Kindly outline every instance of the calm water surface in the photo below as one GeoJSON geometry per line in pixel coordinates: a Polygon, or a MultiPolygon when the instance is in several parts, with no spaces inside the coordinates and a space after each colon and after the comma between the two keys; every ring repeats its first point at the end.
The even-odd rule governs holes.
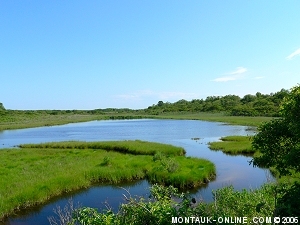
{"type": "MultiPolygon", "coordinates": [[[[245,188],[257,188],[266,182],[267,178],[270,176],[268,170],[257,168],[253,168],[249,163],[250,157],[240,156],[230,156],[218,151],[212,151],[208,149],[208,142],[218,140],[221,136],[236,135],[252,135],[253,131],[244,126],[231,126],[220,123],[191,120],[160,120],[145,119],[141,120],[127,120],[95,121],[57,126],[25,129],[5,131],[0,132],[0,148],[14,147],[23,143],[35,143],[70,140],[98,141],[107,140],[144,140],[165,143],[183,147],[187,152],[186,156],[192,156],[205,158],[211,161],[216,165],[217,173],[216,180],[212,181],[204,187],[189,191],[198,199],[203,199],[206,201],[212,201],[212,190],[228,185],[232,185],[238,190],[245,188]]],[[[47,217],[54,215],[53,209],[59,206],[64,207],[71,197],[76,206],[77,202],[82,206],[86,206],[98,208],[105,208],[105,201],[116,210],[123,198],[122,194],[126,193],[120,186],[130,190],[131,195],[149,195],[149,183],[144,180],[135,182],[116,185],[96,185],[89,188],[54,199],[47,204],[22,211],[17,215],[8,219],[4,224],[8,225],[43,224],[49,224],[47,217]]]]}

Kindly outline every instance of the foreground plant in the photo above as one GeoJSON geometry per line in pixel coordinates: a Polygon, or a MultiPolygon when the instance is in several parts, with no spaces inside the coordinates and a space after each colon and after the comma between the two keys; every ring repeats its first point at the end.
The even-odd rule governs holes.
{"type": "MultiPolygon", "coordinates": [[[[109,224],[119,225],[123,224],[130,225],[154,225],[179,224],[182,218],[187,219],[194,224],[192,221],[203,220],[203,218],[211,218],[211,224],[223,224],[217,222],[218,218],[233,217],[246,217],[250,219],[246,223],[250,225],[253,217],[271,217],[275,208],[274,190],[277,188],[275,184],[266,184],[259,189],[247,191],[246,190],[236,191],[231,187],[225,187],[214,192],[214,203],[205,203],[200,200],[197,200],[188,194],[179,193],[177,189],[171,186],[167,187],[159,185],[153,185],[150,189],[150,196],[146,199],[142,197],[132,197],[129,192],[124,196],[127,203],[121,205],[118,212],[113,212],[110,208],[99,213],[97,209],[86,207],[80,208],[72,211],[73,218],[66,223],[60,224],[73,225],[86,225],[90,224],[97,225],[111,225],[109,224]]],[[[55,225],[55,223],[50,224],[55,225]]]]}
{"type": "MultiPolygon", "coordinates": [[[[280,110],[281,118],[272,120],[270,122],[262,124],[258,129],[259,132],[253,137],[253,148],[261,153],[252,160],[254,166],[274,167],[279,174],[279,176],[286,176],[291,177],[300,173],[300,96],[300,85],[299,85],[291,89],[291,91],[283,100],[280,110]]],[[[299,179],[293,179],[291,185],[286,183],[286,188],[280,190],[283,197],[279,198],[276,215],[285,216],[300,216],[300,188],[299,179]]]]}

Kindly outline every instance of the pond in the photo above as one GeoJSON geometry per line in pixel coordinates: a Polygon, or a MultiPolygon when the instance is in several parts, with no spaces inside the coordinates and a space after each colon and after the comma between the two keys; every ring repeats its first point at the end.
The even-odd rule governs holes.
{"type": "MultiPolygon", "coordinates": [[[[202,199],[206,201],[212,201],[212,191],[228,185],[233,185],[236,190],[255,188],[259,187],[268,180],[272,178],[268,170],[259,168],[253,168],[249,163],[252,157],[240,156],[230,156],[225,154],[220,151],[213,151],[208,148],[208,142],[219,140],[220,137],[231,135],[253,135],[254,132],[249,127],[241,126],[232,126],[221,123],[191,120],[166,120],[143,119],[139,120],[121,120],[95,121],[57,126],[2,131],[0,134],[0,148],[9,148],[25,143],[35,143],[70,140],[96,141],[109,140],[141,140],[165,143],[183,147],[186,151],[187,156],[201,157],[212,161],[216,166],[217,174],[215,180],[210,182],[205,186],[194,190],[188,190],[198,199],[202,199]]],[[[87,189],[79,190],[73,193],[58,197],[43,205],[20,211],[17,215],[11,217],[2,224],[9,225],[20,225],[49,224],[47,217],[55,215],[53,211],[57,206],[64,207],[70,198],[77,205],[93,207],[101,209],[105,208],[105,201],[116,210],[123,198],[122,194],[127,192],[119,186],[130,190],[131,195],[148,196],[150,184],[145,180],[135,182],[119,184],[118,185],[100,184],[95,185],[87,189]]]]}

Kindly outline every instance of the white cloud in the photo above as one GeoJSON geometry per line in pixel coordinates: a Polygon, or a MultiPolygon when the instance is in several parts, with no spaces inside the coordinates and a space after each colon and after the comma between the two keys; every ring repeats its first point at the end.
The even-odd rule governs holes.
{"type": "Polygon", "coordinates": [[[266,77],[263,76],[256,76],[258,77],[254,77],[254,79],[262,79],[266,77]]]}
{"type": "Polygon", "coordinates": [[[288,56],[286,58],[287,60],[291,60],[293,58],[298,55],[300,55],[300,48],[298,49],[288,56]]]}
{"type": "Polygon", "coordinates": [[[246,68],[242,67],[236,67],[238,68],[234,71],[230,73],[229,74],[233,75],[245,73],[247,70],[246,68]]]}
{"type": "Polygon", "coordinates": [[[237,67],[235,71],[227,73],[226,74],[230,76],[225,76],[214,79],[211,81],[220,82],[225,82],[230,81],[237,80],[242,78],[244,73],[247,72],[247,69],[243,67],[237,67]]]}

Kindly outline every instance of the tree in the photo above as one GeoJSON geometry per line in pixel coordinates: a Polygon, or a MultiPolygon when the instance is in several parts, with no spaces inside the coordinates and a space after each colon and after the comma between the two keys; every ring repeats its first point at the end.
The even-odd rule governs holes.
{"type": "Polygon", "coordinates": [[[273,96],[272,94],[272,100],[276,105],[280,105],[282,101],[284,98],[285,97],[289,94],[289,91],[285,89],[281,89],[278,93],[277,91],[273,96]]]}
{"type": "Polygon", "coordinates": [[[244,96],[241,100],[242,103],[244,104],[248,103],[253,102],[255,101],[257,97],[254,95],[248,94],[244,96]]]}
{"type": "Polygon", "coordinates": [[[253,143],[254,149],[259,150],[261,154],[259,157],[254,158],[253,163],[256,166],[260,166],[275,167],[280,173],[280,175],[289,175],[292,169],[300,173],[300,86],[295,86],[291,91],[284,99],[280,109],[280,113],[282,117],[278,119],[274,119],[267,123],[262,124],[258,129],[259,133],[254,136],[253,143]]]}
{"type": "Polygon", "coordinates": [[[241,100],[239,96],[235,95],[227,95],[221,98],[221,103],[222,107],[226,110],[230,110],[235,107],[241,104],[240,101],[241,100]]]}
{"type": "Polygon", "coordinates": [[[0,103],[0,110],[5,110],[5,109],[2,103],[0,103]]]}
{"type": "MultiPolygon", "coordinates": [[[[280,109],[280,113],[282,117],[278,119],[274,119],[269,122],[263,124],[258,128],[259,132],[253,137],[253,148],[259,151],[260,155],[254,158],[252,162],[254,166],[262,166],[270,168],[273,167],[278,171],[280,176],[290,175],[293,173],[300,173],[300,85],[299,85],[291,89],[291,91],[284,99],[280,109]]],[[[278,205],[276,206],[275,215],[286,216],[300,216],[300,185],[298,182],[294,182],[290,187],[288,184],[281,185],[278,193],[280,194],[277,200],[278,205]]]]}
{"type": "Polygon", "coordinates": [[[162,105],[163,107],[164,103],[163,101],[159,101],[157,104],[157,106],[161,107],[162,105]]]}

